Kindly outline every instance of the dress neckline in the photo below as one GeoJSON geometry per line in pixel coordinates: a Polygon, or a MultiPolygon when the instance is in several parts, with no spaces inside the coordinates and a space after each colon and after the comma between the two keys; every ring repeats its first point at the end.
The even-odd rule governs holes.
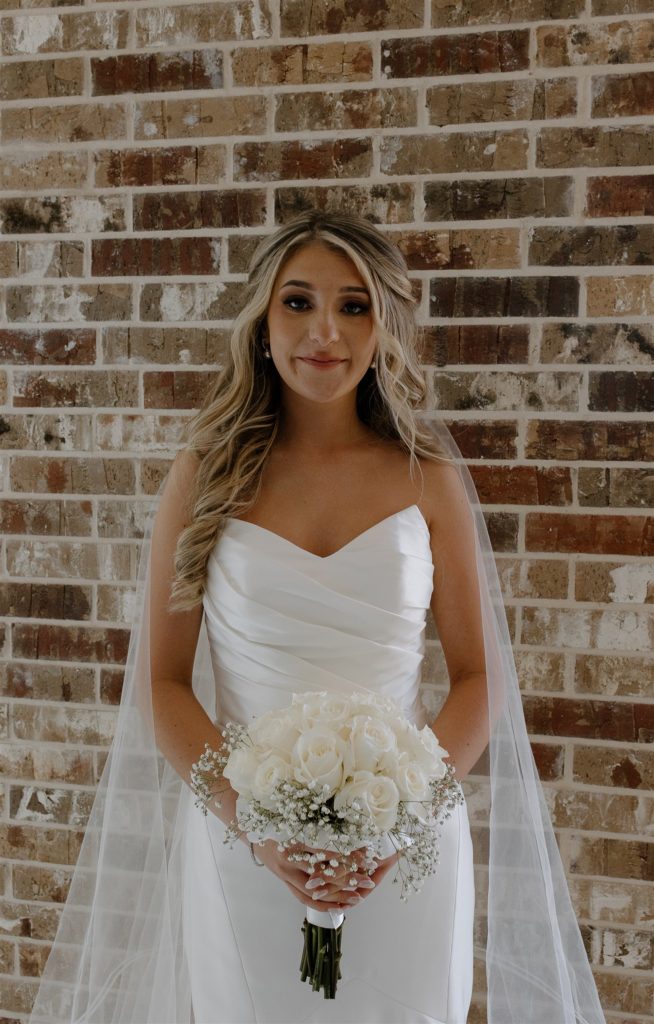
{"type": "Polygon", "coordinates": [[[251,522],[230,516],[225,517],[228,523],[237,524],[260,531],[295,549],[309,558],[325,562],[336,557],[366,536],[395,519],[412,512],[415,510],[423,527],[429,532],[429,527],[418,505],[414,503],[382,519],[357,535],[345,544],[328,555],[322,556],[308,550],[283,537],[274,531],[251,522]]]}

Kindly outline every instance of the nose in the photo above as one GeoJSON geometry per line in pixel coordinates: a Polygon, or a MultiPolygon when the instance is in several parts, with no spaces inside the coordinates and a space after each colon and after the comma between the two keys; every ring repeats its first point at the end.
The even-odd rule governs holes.
{"type": "Polygon", "coordinates": [[[326,346],[337,340],[339,336],[338,327],[335,319],[329,310],[322,312],[317,312],[312,320],[309,329],[310,340],[319,346],[326,346]]]}

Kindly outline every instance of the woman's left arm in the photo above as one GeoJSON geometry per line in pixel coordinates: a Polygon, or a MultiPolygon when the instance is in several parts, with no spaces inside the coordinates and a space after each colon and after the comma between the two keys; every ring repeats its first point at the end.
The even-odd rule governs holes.
{"type": "Polygon", "coordinates": [[[422,460],[425,485],[424,492],[434,568],[434,587],[431,603],[432,614],[444,654],[450,682],[449,694],[431,726],[439,742],[450,754],[448,762],[454,766],[457,779],[461,781],[475,764],[489,743],[488,702],[484,641],[475,544],[476,531],[471,508],[462,482],[455,467],[422,460]]]}

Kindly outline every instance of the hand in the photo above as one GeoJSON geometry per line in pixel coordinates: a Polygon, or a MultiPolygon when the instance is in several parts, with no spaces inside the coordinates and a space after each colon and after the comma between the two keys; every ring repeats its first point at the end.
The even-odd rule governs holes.
{"type": "Polygon", "coordinates": [[[377,862],[377,866],[372,873],[363,865],[366,859],[365,847],[345,856],[334,851],[316,851],[300,844],[279,852],[276,840],[267,840],[264,845],[256,847],[257,856],[272,872],[278,876],[302,904],[320,911],[349,909],[362,901],[370,894],[397,861],[398,853],[377,862]],[[316,863],[313,872],[308,862],[288,859],[292,853],[322,853],[322,859],[316,863]],[[318,881],[323,884],[306,887],[307,881],[318,881]],[[329,865],[329,860],[338,860],[338,866],[329,865]],[[353,872],[349,867],[355,861],[358,867],[353,872]],[[331,876],[324,873],[327,867],[334,872],[331,876]],[[354,879],[356,885],[350,883],[350,879],[354,879]]]}

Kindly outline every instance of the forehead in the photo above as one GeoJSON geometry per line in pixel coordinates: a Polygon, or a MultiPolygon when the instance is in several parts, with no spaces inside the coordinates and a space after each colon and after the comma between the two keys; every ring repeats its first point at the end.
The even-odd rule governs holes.
{"type": "Polygon", "coordinates": [[[345,251],[336,251],[319,242],[310,242],[303,246],[288,257],[278,273],[276,284],[280,288],[289,276],[297,277],[301,276],[314,285],[319,285],[322,277],[327,269],[345,283],[366,285],[355,265],[345,251]],[[316,274],[315,267],[320,263],[320,275],[316,274]]]}

